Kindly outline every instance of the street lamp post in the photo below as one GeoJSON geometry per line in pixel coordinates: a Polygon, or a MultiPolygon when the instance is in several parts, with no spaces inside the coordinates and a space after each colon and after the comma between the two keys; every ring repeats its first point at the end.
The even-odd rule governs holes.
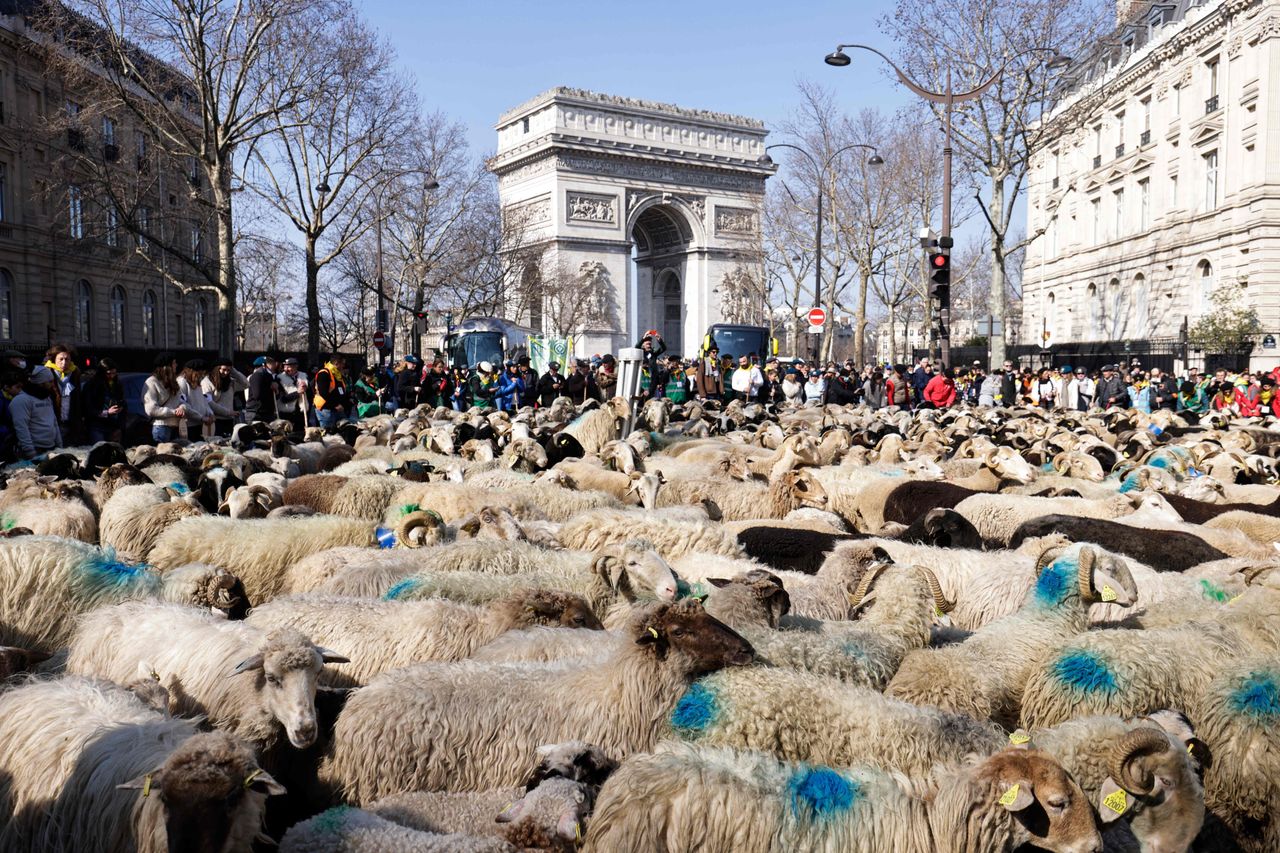
{"type": "MultiPolygon", "coordinates": [[[[913,80],[887,56],[876,48],[859,44],[841,44],[823,60],[829,65],[841,68],[850,65],[852,59],[843,51],[848,48],[865,50],[876,54],[892,68],[901,83],[914,93],[931,102],[943,105],[944,121],[942,228],[937,245],[949,255],[954,242],[951,232],[952,218],[952,176],[953,142],[952,112],[955,104],[977,99],[998,81],[1013,61],[1031,53],[1044,52],[1052,54],[1045,62],[1047,68],[1062,68],[1073,61],[1052,48],[1033,47],[1010,58],[988,79],[973,89],[965,92],[955,92],[952,83],[952,68],[948,66],[946,72],[946,88],[944,92],[935,92],[925,89],[913,80]]],[[[943,363],[950,367],[950,310],[949,288],[939,291],[939,340],[943,363]]]]}
{"type": "MultiPolygon", "coordinates": [[[[869,165],[878,167],[884,163],[875,146],[858,143],[852,143],[837,150],[825,158],[821,166],[813,155],[801,147],[788,143],[776,143],[766,147],[765,152],[757,160],[762,165],[772,165],[773,161],[766,152],[775,148],[786,148],[799,153],[809,161],[815,172],[816,200],[815,249],[814,263],[815,285],[815,307],[822,306],[822,251],[823,229],[823,196],[826,176],[835,161],[841,154],[856,148],[867,149],[873,152],[867,161],[869,165]]],[[[821,352],[811,352],[811,357],[817,358],[821,352]]],[[[829,333],[824,333],[823,339],[827,337],[829,333]]],[[[835,318],[828,317],[829,323],[835,318]]]]}

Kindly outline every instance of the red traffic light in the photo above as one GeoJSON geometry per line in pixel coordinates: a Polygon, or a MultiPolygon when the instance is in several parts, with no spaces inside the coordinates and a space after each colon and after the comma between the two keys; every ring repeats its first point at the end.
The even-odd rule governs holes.
{"type": "Polygon", "coordinates": [[[946,269],[949,265],[949,256],[942,253],[933,253],[930,257],[931,266],[936,269],[946,269]]]}

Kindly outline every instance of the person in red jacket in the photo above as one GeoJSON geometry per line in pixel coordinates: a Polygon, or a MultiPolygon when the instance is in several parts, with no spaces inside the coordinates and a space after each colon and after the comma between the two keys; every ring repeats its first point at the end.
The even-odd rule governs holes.
{"type": "Polygon", "coordinates": [[[953,368],[947,368],[930,379],[923,392],[924,401],[931,408],[943,409],[948,408],[954,404],[956,397],[956,388],[953,368]]]}

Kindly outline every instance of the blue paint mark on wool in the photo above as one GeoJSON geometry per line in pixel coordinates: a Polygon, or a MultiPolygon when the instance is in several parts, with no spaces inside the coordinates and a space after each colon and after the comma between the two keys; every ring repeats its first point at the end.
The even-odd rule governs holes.
{"type": "Polygon", "coordinates": [[[176,495],[185,495],[190,491],[188,486],[184,483],[178,482],[172,482],[167,485],[167,488],[171,489],[176,495]]]}
{"type": "Polygon", "coordinates": [[[805,767],[797,771],[788,782],[793,811],[799,817],[806,808],[817,818],[828,818],[849,810],[861,794],[860,785],[827,767],[805,767]]]}
{"type": "Polygon", "coordinates": [[[1041,469],[1042,473],[1055,473],[1056,470],[1052,462],[1047,462],[1042,464],[1041,469]]]}
{"type": "Polygon", "coordinates": [[[421,585],[421,581],[415,578],[410,577],[402,580],[391,586],[383,596],[384,600],[396,600],[406,595],[421,585]]]}
{"type": "Polygon", "coordinates": [[[703,583],[699,582],[691,584],[682,578],[677,578],[677,598],[681,599],[688,598],[700,598],[709,594],[706,587],[703,583]]]}
{"type": "Polygon", "coordinates": [[[342,805],[332,808],[319,815],[314,819],[313,826],[319,832],[325,834],[335,834],[342,830],[346,822],[346,815],[353,810],[351,806],[342,805]]]}
{"type": "Polygon", "coordinates": [[[1137,473],[1135,472],[1128,475],[1124,480],[1119,490],[1120,494],[1125,494],[1139,487],[1137,473]]]}
{"type": "Polygon", "coordinates": [[[87,559],[81,566],[81,580],[91,591],[138,591],[140,587],[149,590],[159,585],[159,577],[150,566],[143,564],[130,564],[119,559],[115,551],[108,546],[87,559]]]}
{"type": "Polygon", "coordinates": [[[1162,456],[1157,456],[1149,460],[1147,464],[1154,468],[1167,469],[1170,463],[1168,459],[1162,456]]]}
{"type": "Polygon", "coordinates": [[[1077,586],[1078,564],[1078,554],[1073,553],[1058,558],[1045,569],[1037,580],[1033,598],[1036,605],[1048,608],[1056,607],[1067,601],[1077,586]]]}
{"type": "Polygon", "coordinates": [[[1260,671],[1251,673],[1231,693],[1228,698],[1228,703],[1237,713],[1256,718],[1273,717],[1280,716],[1280,684],[1277,683],[1276,674],[1272,672],[1260,671]]]}
{"type": "Polygon", "coordinates": [[[720,710],[718,699],[713,692],[700,683],[694,683],[677,703],[670,717],[672,727],[686,737],[693,736],[709,727],[716,719],[720,710]]]}
{"type": "Polygon", "coordinates": [[[1114,693],[1117,688],[1116,677],[1105,663],[1092,653],[1082,650],[1070,651],[1058,659],[1052,666],[1052,672],[1060,683],[1085,693],[1114,693]]]}

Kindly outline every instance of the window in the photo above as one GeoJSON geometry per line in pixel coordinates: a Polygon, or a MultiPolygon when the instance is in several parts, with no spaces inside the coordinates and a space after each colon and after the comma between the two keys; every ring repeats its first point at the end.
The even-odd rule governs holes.
{"type": "Polygon", "coordinates": [[[156,297],[155,292],[149,289],[144,292],[142,303],[142,330],[144,346],[156,346],[156,297]]]}
{"type": "Polygon", "coordinates": [[[1181,84],[1175,84],[1173,87],[1173,112],[1175,117],[1180,117],[1181,113],[1182,97],[1182,88],[1181,84]]]}
{"type": "Polygon", "coordinates": [[[1142,126],[1142,131],[1149,131],[1151,128],[1151,97],[1149,96],[1141,100],[1142,126]]]}
{"type": "Polygon", "coordinates": [[[110,327],[111,343],[115,345],[123,345],[125,341],[125,323],[126,295],[124,289],[118,285],[111,289],[109,302],[110,312],[110,327]]]}
{"type": "Polygon", "coordinates": [[[1054,215],[1047,225],[1048,249],[1048,257],[1055,258],[1059,255],[1058,242],[1058,230],[1056,214],[1054,215]]]}
{"type": "Polygon", "coordinates": [[[150,229],[150,215],[149,208],[145,207],[139,207],[136,212],[137,232],[135,239],[138,249],[146,249],[148,245],[146,234],[150,229]]]}
{"type": "Polygon", "coordinates": [[[68,118],[74,120],[78,119],[81,109],[81,105],[76,102],[67,99],[66,104],[66,114],[68,118]]]}
{"type": "Polygon", "coordinates": [[[1093,199],[1091,202],[1092,226],[1092,241],[1095,245],[1102,242],[1102,230],[1101,199],[1093,199]]]}
{"type": "Polygon", "coordinates": [[[530,130],[530,122],[528,117],[522,118],[522,132],[527,134],[530,130]]]}
{"type": "Polygon", "coordinates": [[[1104,330],[1105,336],[1118,339],[1122,336],[1123,314],[1120,308],[1121,304],[1120,282],[1118,278],[1114,278],[1109,281],[1104,298],[1105,305],[1109,305],[1112,310],[1103,312],[1109,319],[1109,328],[1104,330]]]}
{"type": "Polygon", "coordinates": [[[1143,179],[1138,182],[1139,196],[1139,231],[1146,232],[1150,227],[1150,179],[1143,179]]]}
{"type": "Polygon", "coordinates": [[[1210,297],[1214,289],[1214,272],[1211,263],[1207,260],[1202,260],[1198,266],[1198,274],[1195,284],[1195,289],[1193,305],[1193,313],[1198,315],[1207,312],[1209,305],[1210,297]]]}
{"type": "Polygon", "coordinates": [[[195,337],[194,344],[196,348],[204,348],[207,316],[207,301],[203,298],[199,298],[196,303],[194,333],[195,337]]]}
{"type": "Polygon", "coordinates": [[[148,156],[149,150],[149,143],[147,135],[140,131],[135,134],[136,154],[140,161],[148,156]]]}
{"type": "Polygon", "coordinates": [[[6,270],[0,268],[0,340],[13,340],[12,312],[14,285],[11,274],[6,270]]]}
{"type": "Polygon", "coordinates": [[[92,291],[91,286],[87,280],[82,279],[77,282],[75,294],[75,333],[77,341],[88,342],[92,340],[91,334],[92,330],[92,291]]]}
{"type": "Polygon", "coordinates": [[[1112,235],[1117,238],[1122,236],[1126,233],[1124,222],[1124,189],[1118,189],[1113,194],[1113,224],[1112,235]]]}
{"type": "Polygon", "coordinates": [[[176,313],[174,316],[174,333],[176,346],[181,347],[185,346],[185,330],[183,324],[182,313],[176,313]]]}
{"type": "Polygon", "coordinates": [[[83,218],[83,196],[82,189],[77,185],[71,185],[68,190],[69,233],[72,238],[79,239],[84,237],[83,218]]]}
{"type": "Polygon", "coordinates": [[[6,201],[7,195],[7,164],[0,162],[0,222],[7,221],[7,215],[6,201]]]}
{"type": "Polygon", "coordinates": [[[1173,174],[1170,178],[1170,207],[1175,208],[1178,206],[1179,200],[1179,191],[1178,176],[1173,174]]]}
{"type": "Polygon", "coordinates": [[[1102,303],[1095,284],[1090,282],[1087,287],[1086,294],[1087,338],[1098,339],[1102,337],[1102,303]]]}
{"type": "Polygon", "coordinates": [[[109,117],[103,116],[101,125],[102,141],[104,145],[115,145],[115,128],[114,121],[109,117]]]}
{"type": "Polygon", "coordinates": [[[1102,152],[1102,125],[1097,125],[1094,129],[1094,153],[1095,157],[1100,157],[1102,152]]]}
{"type": "Polygon", "coordinates": [[[107,245],[111,247],[117,247],[119,242],[118,237],[118,214],[114,206],[109,201],[105,207],[105,225],[104,240],[107,245]]]}
{"type": "Polygon", "coordinates": [[[1143,275],[1140,273],[1135,276],[1133,287],[1133,322],[1128,336],[1144,340],[1148,335],[1149,323],[1149,316],[1148,289],[1143,275]]]}
{"type": "Polygon", "coordinates": [[[1205,210],[1215,210],[1218,202],[1218,154],[1216,150],[1207,153],[1203,156],[1205,176],[1205,194],[1204,198],[1205,210]]]}
{"type": "Polygon", "coordinates": [[[1220,66],[1219,59],[1215,57],[1207,62],[1209,85],[1208,93],[1207,97],[1211,98],[1219,94],[1219,70],[1220,66]]]}
{"type": "Polygon", "coordinates": [[[192,225],[190,229],[190,253],[193,260],[197,265],[203,263],[202,242],[202,235],[200,226],[196,225],[192,225]]]}
{"type": "Polygon", "coordinates": [[[1045,330],[1049,336],[1049,340],[1052,340],[1056,335],[1057,314],[1056,307],[1056,298],[1054,292],[1049,292],[1046,297],[1045,320],[1045,330]]]}

